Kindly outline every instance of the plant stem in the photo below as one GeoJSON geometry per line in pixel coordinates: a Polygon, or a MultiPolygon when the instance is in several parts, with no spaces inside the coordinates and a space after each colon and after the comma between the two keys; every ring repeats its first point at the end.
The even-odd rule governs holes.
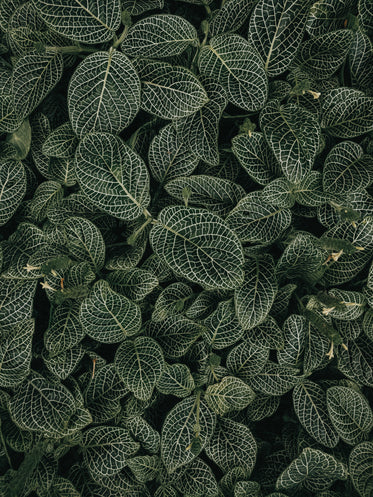
{"type": "Polygon", "coordinates": [[[3,436],[1,424],[1,418],[0,420],[0,440],[4,450],[5,454],[6,457],[9,465],[12,470],[13,468],[12,463],[7,449],[5,440],[3,436]]]}
{"type": "Polygon", "coordinates": [[[258,114],[259,113],[254,113],[239,115],[232,116],[228,114],[224,113],[222,117],[225,119],[233,119],[244,118],[251,117],[258,114]]]}
{"type": "Polygon", "coordinates": [[[150,215],[142,225],[133,233],[127,238],[127,244],[130,245],[134,245],[135,242],[140,233],[145,229],[147,225],[151,223],[153,221],[153,217],[150,215]]]}
{"type": "Polygon", "coordinates": [[[122,33],[118,39],[114,42],[112,47],[113,49],[117,49],[118,46],[123,42],[126,37],[128,33],[129,27],[130,26],[126,25],[122,33]]]}
{"type": "Polygon", "coordinates": [[[71,46],[58,47],[54,46],[47,46],[45,47],[45,51],[51,53],[73,54],[88,53],[94,53],[98,51],[98,48],[86,47],[73,46],[75,45],[71,46]]]}

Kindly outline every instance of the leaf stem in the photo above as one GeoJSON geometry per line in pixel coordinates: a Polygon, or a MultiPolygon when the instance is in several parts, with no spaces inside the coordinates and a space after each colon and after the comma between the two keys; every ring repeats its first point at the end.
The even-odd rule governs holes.
{"type": "Polygon", "coordinates": [[[115,41],[114,42],[112,46],[113,49],[117,49],[119,45],[123,42],[126,37],[128,33],[129,27],[129,25],[126,25],[122,33],[119,38],[115,41]]]}
{"type": "Polygon", "coordinates": [[[47,46],[45,47],[45,51],[51,53],[71,54],[90,53],[94,53],[100,50],[96,49],[98,48],[86,47],[77,46],[71,45],[73,46],[56,47],[58,46],[47,46]]]}
{"type": "Polygon", "coordinates": [[[222,117],[222,118],[227,119],[234,119],[245,118],[253,116],[258,114],[257,112],[255,113],[246,114],[240,115],[234,115],[234,116],[224,113],[222,117]]]}
{"type": "Polygon", "coordinates": [[[11,469],[13,469],[12,463],[7,449],[5,439],[4,440],[1,424],[1,418],[0,420],[0,437],[1,443],[3,447],[5,454],[6,458],[11,469]]]}
{"type": "Polygon", "coordinates": [[[145,222],[133,233],[127,238],[127,244],[130,245],[134,245],[138,236],[146,227],[149,224],[153,221],[153,217],[151,215],[149,216],[148,216],[145,222]]]}

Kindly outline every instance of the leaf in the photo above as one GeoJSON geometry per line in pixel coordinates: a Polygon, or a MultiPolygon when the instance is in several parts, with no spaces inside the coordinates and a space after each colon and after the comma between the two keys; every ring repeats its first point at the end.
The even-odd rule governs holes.
{"type": "Polygon", "coordinates": [[[226,376],[220,383],[208,386],[205,395],[205,399],[210,408],[219,415],[223,415],[231,411],[243,409],[253,401],[255,394],[249,386],[241,380],[232,376],[226,376]]]}
{"type": "Polygon", "coordinates": [[[279,174],[279,166],[272,151],[266,142],[263,133],[253,132],[250,135],[245,133],[235,136],[232,140],[232,150],[242,166],[249,176],[257,183],[261,185],[266,185],[279,174]]]}
{"type": "Polygon", "coordinates": [[[164,8],[164,0],[124,0],[122,3],[123,9],[127,10],[131,16],[139,16],[148,10],[159,9],[164,8]]]}
{"type": "Polygon", "coordinates": [[[358,318],[364,313],[364,309],[366,302],[364,297],[361,293],[352,291],[336,289],[329,290],[329,295],[337,299],[337,303],[336,308],[331,310],[328,315],[337,320],[349,321],[354,320],[358,318]],[[341,306],[339,309],[338,302],[341,306]]]}
{"type": "Polygon", "coordinates": [[[184,364],[176,364],[166,365],[163,370],[162,374],[156,386],[159,391],[166,395],[172,395],[183,398],[189,396],[195,387],[194,379],[188,367],[184,364]]]}
{"type": "Polygon", "coordinates": [[[149,271],[137,268],[134,268],[127,271],[118,270],[111,273],[108,278],[108,282],[112,285],[115,290],[136,302],[140,302],[158,286],[158,279],[149,271]]]}
{"type": "Polygon", "coordinates": [[[143,456],[139,456],[129,459],[128,465],[134,475],[139,482],[144,483],[152,480],[156,477],[160,470],[160,461],[158,456],[153,456],[145,455],[143,456]]]}
{"type": "Polygon", "coordinates": [[[50,383],[42,375],[33,372],[32,375],[16,388],[15,394],[9,402],[9,412],[14,422],[22,429],[40,433],[48,437],[53,437],[57,438],[65,435],[67,423],[76,410],[75,399],[65,386],[57,383],[50,383]]]}
{"type": "Polygon", "coordinates": [[[167,470],[171,474],[179,468],[191,462],[198,454],[193,452],[188,448],[194,439],[195,433],[195,425],[198,419],[200,429],[198,438],[200,442],[200,447],[199,452],[204,448],[212,436],[215,428],[216,420],[216,416],[207,406],[204,401],[199,401],[194,395],[179,402],[171,409],[167,415],[162,428],[161,437],[161,456],[167,470]],[[199,414],[197,419],[197,410],[199,414]]]}
{"type": "Polygon", "coordinates": [[[9,69],[9,71],[2,70],[0,73],[0,91],[1,95],[0,102],[0,131],[3,132],[11,133],[17,130],[22,124],[23,119],[21,115],[16,112],[14,99],[11,82],[12,80],[12,73],[9,69]]]}
{"type": "Polygon", "coordinates": [[[30,371],[32,352],[31,350],[35,324],[34,320],[30,320],[22,322],[15,326],[1,329],[0,358],[0,387],[15,387],[27,377],[30,371]]]}
{"type": "Polygon", "coordinates": [[[264,104],[267,97],[268,87],[267,79],[262,62],[254,47],[242,37],[235,34],[222,34],[212,38],[209,45],[203,47],[200,53],[198,61],[199,68],[202,74],[215,80],[223,87],[227,94],[228,100],[235,105],[248,111],[255,111],[260,109],[264,104]]]}
{"type": "Polygon", "coordinates": [[[283,325],[283,333],[285,341],[283,348],[277,352],[277,357],[279,364],[296,368],[300,365],[305,346],[307,324],[306,320],[302,315],[290,314],[285,321],[283,325]]]}
{"type": "Polygon", "coordinates": [[[251,377],[256,375],[263,369],[269,358],[269,349],[265,348],[265,346],[261,347],[253,346],[247,341],[243,341],[232,349],[227,356],[226,365],[227,369],[232,375],[236,376],[244,381],[248,381],[251,377]]]}
{"type": "Polygon", "coordinates": [[[144,418],[140,416],[136,416],[127,419],[126,425],[134,439],[140,442],[142,447],[147,451],[151,453],[158,453],[160,446],[160,436],[159,432],[152,427],[144,418]]]}
{"type": "Polygon", "coordinates": [[[330,420],[328,413],[326,401],[326,395],[323,389],[315,382],[309,380],[305,380],[294,387],[293,394],[293,405],[296,413],[302,425],[311,436],[318,442],[326,447],[333,448],[338,444],[339,437],[330,420]]]}
{"type": "Polygon", "coordinates": [[[145,165],[141,158],[124,143],[121,138],[105,133],[93,133],[84,137],[80,142],[76,152],[76,171],[78,180],[83,191],[96,206],[108,214],[123,220],[133,220],[140,216],[149,204],[150,200],[149,191],[149,176],[145,165]]]}
{"type": "Polygon", "coordinates": [[[348,350],[342,349],[338,355],[338,369],[345,375],[352,380],[362,385],[371,386],[373,385],[373,369],[370,358],[373,351],[373,347],[372,342],[363,335],[354,340],[347,341],[346,346],[348,350]]]}
{"type": "Polygon", "coordinates": [[[42,146],[42,150],[43,154],[50,157],[65,158],[70,158],[74,156],[76,148],[78,144],[78,140],[72,128],[70,122],[66,122],[51,132],[48,136],[44,142],[42,146]]]}
{"type": "Polygon", "coordinates": [[[280,396],[284,394],[293,388],[302,378],[296,376],[299,370],[290,367],[284,366],[268,361],[260,373],[250,378],[248,383],[254,390],[270,395],[280,396]]]}
{"type": "Polygon", "coordinates": [[[30,150],[31,146],[31,127],[28,119],[25,119],[19,128],[12,133],[8,135],[6,141],[14,150],[14,158],[17,159],[22,160],[26,158],[30,150]]]}
{"type": "Polygon", "coordinates": [[[372,44],[368,36],[360,32],[355,32],[350,47],[348,58],[353,86],[361,90],[367,90],[373,77],[373,71],[372,67],[373,63],[372,44]]]}
{"type": "Polygon", "coordinates": [[[318,36],[327,32],[336,30],[341,28],[343,24],[343,20],[347,17],[348,13],[352,6],[352,0],[345,0],[342,2],[334,0],[329,0],[327,3],[323,0],[319,0],[312,7],[307,24],[307,30],[311,37],[318,36]]]}
{"type": "Polygon", "coordinates": [[[248,260],[245,266],[245,278],[243,283],[240,287],[236,289],[234,297],[236,312],[239,322],[245,330],[251,329],[263,322],[268,314],[274,301],[278,288],[276,279],[274,273],[274,264],[271,256],[266,256],[256,259],[248,260]]]}
{"type": "Polygon", "coordinates": [[[327,79],[331,77],[342,64],[346,57],[353,38],[353,32],[350,30],[343,30],[339,30],[326,33],[308,40],[302,44],[293,63],[311,76],[316,79],[327,79]]]}
{"type": "Polygon", "coordinates": [[[373,460],[373,442],[363,442],[355,447],[351,452],[349,458],[349,470],[352,482],[361,497],[368,497],[372,490],[373,486],[372,476],[373,460]]]}
{"type": "Polygon", "coordinates": [[[255,398],[253,402],[248,406],[247,411],[247,416],[248,420],[253,421],[259,421],[266,418],[271,416],[275,413],[279,406],[281,397],[279,396],[274,396],[261,393],[257,393],[255,398]]]}
{"type": "Polygon", "coordinates": [[[80,322],[85,332],[92,338],[102,343],[115,343],[123,341],[126,337],[134,335],[139,332],[142,323],[140,310],[138,306],[125,297],[113,291],[105,280],[99,280],[93,287],[89,295],[81,304],[79,315],[80,322]]]}
{"type": "Polygon", "coordinates": [[[157,322],[151,321],[146,324],[145,333],[155,339],[161,346],[166,358],[176,359],[184,355],[195,341],[200,337],[205,330],[203,326],[191,320],[179,315],[174,316],[170,315],[161,322],[157,322]]]}
{"type": "Polygon", "coordinates": [[[185,471],[182,471],[180,478],[176,480],[175,485],[180,492],[188,492],[184,495],[189,495],[209,497],[214,497],[218,495],[218,485],[212,469],[201,459],[198,458],[191,462],[191,463],[185,471]]]}
{"type": "Polygon", "coordinates": [[[365,440],[369,433],[373,425],[373,416],[372,411],[366,398],[360,393],[350,388],[343,386],[335,386],[327,389],[327,405],[330,418],[336,431],[344,442],[354,446],[365,440]]]}
{"type": "Polygon", "coordinates": [[[219,217],[203,209],[187,208],[176,206],[164,208],[150,233],[150,242],[155,253],[163,259],[170,268],[191,281],[210,288],[233,289],[241,283],[243,276],[242,266],[243,262],[242,246],[236,236],[219,217]]]}
{"type": "Polygon", "coordinates": [[[351,141],[344,141],[334,146],[329,153],[324,163],[323,176],[323,183],[324,191],[333,194],[340,194],[352,192],[359,190],[363,190],[371,184],[373,180],[373,161],[370,156],[366,155],[360,145],[351,141]]]}
{"type": "Polygon", "coordinates": [[[73,217],[67,219],[64,223],[64,227],[67,240],[67,246],[72,255],[79,260],[90,262],[97,272],[103,267],[105,259],[105,243],[99,229],[90,221],[81,217],[73,217]]]}
{"type": "Polygon", "coordinates": [[[31,318],[33,305],[33,299],[36,287],[36,282],[31,280],[12,280],[0,279],[0,327],[12,326],[31,318]]]}
{"type": "Polygon", "coordinates": [[[285,490],[302,485],[307,489],[314,492],[323,490],[329,487],[332,483],[338,479],[343,480],[347,479],[347,469],[344,464],[336,460],[333,456],[312,448],[305,448],[298,458],[293,461],[279,477],[277,481],[276,488],[280,490],[285,490]]]}
{"type": "Polygon", "coordinates": [[[112,39],[120,25],[121,17],[121,8],[119,0],[114,0],[109,4],[103,4],[98,0],[87,0],[84,4],[77,0],[33,0],[33,4],[46,24],[59,33],[67,37],[83,43],[92,44],[101,43],[112,39]]]}
{"type": "Polygon", "coordinates": [[[0,161],[0,226],[2,226],[10,220],[19,206],[26,192],[26,175],[24,167],[21,162],[10,159],[4,159],[0,161]]]}
{"type": "Polygon", "coordinates": [[[101,426],[94,427],[84,432],[82,443],[84,454],[84,460],[91,475],[95,477],[104,477],[117,474],[127,463],[129,457],[136,453],[139,448],[139,444],[133,441],[126,429],[113,426],[101,426]]]}
{"type": "Polygon", "coordinates": [[[122,50],[130,57],[155,58],[171,57],[179,55],[187,49],[189,45],[196,46],[200,45],[196,29],[185,19],[177,15],[163,14],[149,16],[137,22],[130,28],[126,37],[121,46],[122,50]]]}
{"type": "Polygon", "coordinates": [[[138,337],[132,341],[128,340],[122,343],[118,349],[115,356],[115,366],[119,376],[123,381],[127,388],[134,393],[135,397],[141,400],[146,400],[150,398],[153,392],[154,387],[161,377],[164,366],[163,351],[156,341],[148,337],[138,337]]]}
{"type": "Polygon", "coordinates": [[[311,169],[317,152],[318,152],[321,133],[320,127],[316,118],[306,110],[294,104],[287,104],[281,105],[275,100],[268,103],[265,108],[261,111],[260,118],[260,125],[264,132],[265,137],[282,169],[285,176],[290,182],[296,183],[304,179],[311,169]]]}
{"type": "Polygon", "coordinates": [[[276,207],[265,202],[260,191],[254,191],[245,196],[228,215],[226,221],[230,228],[234,230],[242,241],[256,243],[271,243],[277,239],[290,225],[292,217],[290,210],[276,207]]]}
{"type": "Polygon", "coordinates": [[[248,34],[249,40],[256,46],[263,61],[266,72],[271,77],[276,76],[284,72],[290,65],[301,43],[310,7],[312,3],[311,1],[293,0],[282,0],[278,2],[274,2],[269,0],[260,0],[255,7],[250,20],[248,34]]]}
{"type": "Polygon", "coordinates": [[[243,336],[244,332],[243,328],[241,327],[235,314],[235,310],[233,300],[225,301],[219,303],[215,311],[208,316],[204,321],[204,325],[207,327],[203,337],[204,339],[212,349],[223,349],[237,342],[243,336]]]}
{"type": "MultiPolygon", "coordinates": [[[[262,323],[247,331],[245,335],[247,342],[255,347],[274,349],[278,350],[284,348],[284,340],[283,333],[281,329],[278,325],[276,321],[272,316],[268,316],[262,323]]],[[[273,305],[275,304],[278,293],[275,298],[275,301],[271,308],[271,313],[273,310],[273,305]]]]}
{"type": "Polygon", "coordinates": [[[135,67],[139,75],[142,85],[141,104],[141,108],[147,112],[163,119],[178,119],[189,115],[200,109],[208,100],[207,94],[200,82],[192,72],[181,66],[173,66],[165,62],[161,62],[148,60],[136,60],[135,67]]]}
{"type": "Polygon", "coordinates": [[[245,22],[252,10],[255,4],[255,0],[227,0],[216,13],[211,22],[209,28],[212,37],[213,36],[227,32],[236,31],[240,29],[245,22]]]}
{"type": "Polygon", "coordinates": [[[159,183],[164,184],[168,181],[181,176],[187,176],[191,174],[197,166],[199,161],[184,143],[175,130],[171,123],[160,130],[159,134],[153,138],[149,148],[148,157],[149,167],[152,175],[159,183]]]}
{"type": "Polygon", "coordinates": [[[132,122],[140,108],[140,81],[133,65],[126,55],[114,50],[107,52],[97,52],[86,57],[82,63],[78,66],[70,80],[68,92],[68,107],[72,128],[80,139],[87,134],[96,132],[118,134],[132,122]]]}
{"type": "Polygon", "coordinates": [[[18,59],[13,69],[12,79],[11,83],[15,106],[15,112],[24,118],[30,114],[57,84],[62,76],[63,63],[62,55],[56,52],[53,54],[47,54],[41,55],[37,53],[32,53],[24,55],[18,59]]]}
{"type": "Polygon", "coordinates": [[[152,321],[162,321],[169,316],[173,316],[178,314],[182,314],[184,309],[188,306],[188,302],[194,297],[193,291],[190,286],[180,282],[176,282],[166,287],[160,294],[155,303],[152,315],[152,321]]]}
{"type": "Polygon", "coordinates": [[[47,354],[43,354],[43,359],[45,364],[51,373],[62,380],[66,380],[77,368],[84,355],[84,351],[80,344],[78,344],[70,349],[66,350],[61,353],[57,355],[51,356],[47,354]]]}
{"type": "Polygon", "coordinates": [[[373,98],[364,96],[362,92],[349,88],[339,88],[328,91],[323,100],[321,122],[321,127],[327,131],[330,135],[342,138],[353,138],[373,130],[372,118],[373,114],[373,98]]]}
{"type": "Polygon", "coordinates": [[[166,184],[164,188],[168,194],[182,202],[184,194],[186,188],[190,192],[188,200],[188,204],[196,205],[205,208],[222,217],[223,217],[245,196],[245,192],[242,187],[228,180],[205,175],[194,175],[187,177],[179,177],[172,180],[166,184]]]}

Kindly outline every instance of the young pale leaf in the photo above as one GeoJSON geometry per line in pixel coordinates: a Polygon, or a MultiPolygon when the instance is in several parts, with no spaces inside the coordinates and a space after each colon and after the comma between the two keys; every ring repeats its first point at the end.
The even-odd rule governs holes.
{"type": "Polygon", "coordinates": [[[28,320],[11,327],[1,329],[0,358],[0,387],[15,387],[27,377],[30,371],[31,359],[31,347],[35,324],[33,320],[28,320]]]}
{"type": "Polygon", "coordinates": [[[12,77],[12,90],[14,98],[16,113],[26,118],[39,104],[56,85],[59,81],[62,75],[63,67],[63,60],[61,54],[56,52],[52,54],[45,54],[31,53],[23,56],[18,59],[14,67],[12,77]]]}
{"type": "Polygon", "coordinates": [[[267,79],[262,62],[255,48],[242,37],[235,34],[224,34],[213,37],[210,41],[210,44],[203,47],[200,53],[198,63],[200,70],[202,74],[215,80],[220,83],[226,92],[229,101],[235,105],[249,111],[256,111],[263,107],[267,97],[268,89],[268,84],[267,79]]]}
{"type": "Polygon", "coordinates": [[[76,153],[76,171],[78,180],[83,191],[98,208],[115,217],[125,220],[133,220],[139,217],[150,203],[149,189],[149,175],[143,160],[124,143],[121,138],[105,133],[93,133],[84,137],[79,144],[76,153]]]}
{"type": "Polygon", "coordinates": [[[115,36],[115,31],[119,28],[121,20],[121,6],[119,0],[113,0],[109,3],[103,3],[99,0],[87,0],[83,3],[77,0],[33,0],[33,4],[44,21],[50,27],[57,32],[69,38],[88,44],[96,44],[111,40],[115,36]]]}
{"type": "Polygon", "coordinates": [[[174,407],[169,412],[163,424],[161,436],[161,454],[163,462],[169,474],[191,462],[206,445],[212,436],[215,428],[216,420],[216,416],[208,407],[204,401],[200,401],[199,397],[192,396],[181,401],[174,407]],[[195,430],[197,421],[199,424],[198,438],[200,443],[198,453],[194,453],[191,449],[191,445],[196,435],[195,430]]]}
{"type": "Polygon", "coordinates": [[[318,152],[321,133],[320,126],[316,118],[305,109],[294,104],[279,105],[279,101],[275,100],[268,103],[262,111],[260,115],[260,124],[264,132],[265,137],[282,169],[285,176],[290,182],[296,183],[305,178],[311,169],[317,152],[318,152]]]}
{"type": "Polygon", "coordinates": [[[104,266],[105,258],[105,243],[99,229],[90,221],[81,217],[73,217],[67,219],[64,224],[64,227],[67,240],[67,246],[72,256],[81,261],[87,261],[92,264],[96,271],[100,270],[104,266]]]}
{"type": "Polygon", "coordinates": [[[330,420],[328,413],[326,401],[326,395],[323,389],[315,382],[309,380],[305,380],[294,387],[293,394],[293,405],[296,413],[302,425],[315,440],[326,447],[333,448],[337,445],[339,438],[338,434],[330,420]]]}
{"type": "Polygon", "coordinates": [[[127,336],[131,336],[138,333],[142,323],[140,310],[138,306],[125,297],[111,290],[108,283],[103,280],[99,280],[93,287],[89,296],[82,302],[79,314],[79,318],[85,332],[92,338],[103,343],[114,343],[123,341],[127,336]]]}
{"type": "Polygon", "coordinates": [[[133,441],[127,430],[123,428],[112,426],[98,426],[90,429],[84,432],[82,443],[85,463],[90,473],[95,479],[98,477],[104,477],[117,474],[127,463],[129,457],[136,453],[139,448],[139,444],[133,441]]]}
{"type": "Polygon", "coordinates": [[[257,183],[261,185],[266,185],[280,174],[279,166],[272,151],[266,142],[263,133],[253,132],[250,135],[246,133],[235,136],[232,140],[232,150],[241,165],[252,179],[257,183]]]}
{"type": "Polygon", "coordinates": [[[293,461],[279,477],[276,484],[276,488],[280,490],[285,490],[295,488],[301,485],[306,489],[315,492],[325,490],[336,480],[346,480],[348,475],[347,469],[344,464],[340,462],[333,456],[312,448],[305,448],[298,458],[293,461]]]}
{"type": "Polygon", "coordinates": [[[347,55],[354,33],[350,30],[342,30],[340,29],[311,39],[302,44],[293,63],[311,76],[316,79],[327,79],[331,77],[344,61],[347,55]]]}
{"type": "Polygon", "coordinates": [[[261,347],[253,346],[247,341],[243,341],[231,350],[227,356],[226,365],[227,369],[234,375],[245,381],[259,373],[263,369],[269,358],[269,349],[264,346],[261,347]]]}
{"type": "Polygon", "coordinates": [[[241,410],[248,406],[253,401],[255,394],[253,390],[244,382],[238,378],[231,376],[226,376],[220,383],[208,386],[205,395],[206,402],[213,411],[222,416],[229,412],[237,410],[241,410]]]}
{"type": "Polygon", "coordinates": [[[222,8],[216,12],[209,26],[209,30],[212,36],[227,32],[236,31],[240,29],[245,22],[255,4],[255,0],[228,0],[222,4],[222,8]]]}
{"type": "Polygon", "coordinates": [[[344,141],[334,146],[329,153],[324,163],[323,176],[323,185],[324,191],[333,194],[338,194],[354,192],[358,190],[362,190],[369,186],[373,181],[373,160],[370,156],[365,154],[361,146],[355,142],[349,141],[344,141]]]}
{"type": "Polygon", "coordinates": [[[161,377],[164,366],[164,359],[162,350],[156,341],[148,337],[139,337],[132,341],[126,341],[121,344],[116,353],[114,363],[119,376],[123,381],[127,388],[134,393],[135,397],[141,400],[147,400],[151,397],[155,385],[161,377]]]}
{"type": "Polygon", "coordinates": [[[163,184],[170,180],[180,176],[188,176],[194,171],[198,164],[199,159],[192,154],[189,149],[184,143],[182,137],[179,137],[172,124],[163,127],[159,133],[152,141],[149,148],[148,157],[149,167],[152,175],[159,183],[163,184]]]}
{"type": "Polygon", "coordinates": [[[141,105],[142,109],[163,119],[179,119],[194,113],[200,109],[208,100],[207,93],[197,78],[191,71],[184,67],[180,66],[173,66],[165,62],[152,61],[148,60],[136,60],[135,67],[139,75],[142,84],[141,105]]]}
{"type": "Polygon", "coordinates": [[[260,373],[248,379],[248,384],[256,391],[258,391],[268,395],[272,395],[279,396],[284,394],[293,388],[301,379],[301,377],[295,375],[300,371],[294,368],[284,366],[268,361],[260,373]]]}
{"type": "Polygon", "coordinates": [[[349,88],[344,87],[330,90],[325,96],[322,106],[322,110],[321,127],[327,131],[330,135],[342,138],[353,138],[373,130],[373,97],[367,97],[362,92],[349,88]]]}
{"type": "Polygon", "coordinates": [[[193,377],[188,367],[184,364],[173,364],[169,365],[166,365],[156,386],[160,392],[166,395],[172,395],[183,398],[189,395],[195,387],[193,377]]]}
{"type": "Polygon", "coordinates": [[[225,289],[232,289],[240,285],[243,279],[243,258],[242,247],[237,237],[219,217],[203,209],[187,208],[176,206],[164,208],[150,234],[150,241],[154,251],[159,256],[168,264],[170,268],[191,281],[210,288],[225,289]]]}
{"type": "Polygon", "coordinates": [[[124,53],[131,57],[154,58],[154,59],[174,56],[179,55],[187,49],[189,45],[196,46],[200,45],[196,29],[189,21],[177,15],[161,14],[147,17],[137,22],[130,28],[126,37],[121,46],[124,53]]]}
{"type": "Polygon", "coordinates": [[[372,475],[373,471],[373,442],[363,442],[355,447],[351,452],[349,458],[349,470],[352,482],[361,497],[369,497],[373,487],[372,475]]]}
{"type": "Polygon", "coordinates": [[[243,284],[235,290],[234,296],[236,312],[239,322],[245,330],[251,329],[263,322],[267,316],[272,306],[278,289],[273,260],[271,256],[265,256],[260,258],[248,260],[245,265],[245,275],[243,284]]]}
{"type": "Polygon", "coordinates": [[[226,220],[229,227],[235,231],[240,239],[245,242],[260,243],[268,244],[274,242],[290,225],[292,217],[290,209],[283,209],[266,203],[261,191],[254,191],[245,196],[229,214],[226,220]]]}
{"type": "Polygon", "coordinates": [[[0,226],[2,226],[10,220],[19,206],[26,192],[26,174],[24,166],[21,162],[10,159],[4,159],[0,161],[0,226]]]}
{"type": "Polygon", "coordinates": [[[255,7],[250,20],[248,35],[249,39],[257,48],[264,63],[267,74],[271,77],[276,76],[284,72],[290,65],[294,57],[301,42],[310,8],[312,4],[312,0],[282,0],[275,2],[272,0],[260,0],[255,7]]]}
{"type": "Polygon", "coordinates": [[[328,389],[326,394],[328,413],[336,431],[344,442],[354,446],[365,440],[373,426],[373,416],[372,411],[367,400],[360,392],[356,392],[354,389],[343,386],[335,386],[328,389]]]}
{"type": "Polygon", "coordinates": [[[68,92],[68,105],[71,124],[76,134],[81,138],[91,132],[105,132],[118,134],[132,122],[140,108],[140,80],[131,62],[127,56],[115,50],[111,50],[107,52],[97,52],[89,56],[78,66],[70,80],[68,92]]]}
{"type": "Polygon", "coordinates": [[[9,402],[9,411],[13,420],[21,429],[38,432],[43,434],[47,437],[62,437],[66,432],[67,423],[76,410],[75,399],[65,386],[57,383],[51,383],[39,374],[34,373],[17,388],[16,387],[15,394],[9,402]]]}

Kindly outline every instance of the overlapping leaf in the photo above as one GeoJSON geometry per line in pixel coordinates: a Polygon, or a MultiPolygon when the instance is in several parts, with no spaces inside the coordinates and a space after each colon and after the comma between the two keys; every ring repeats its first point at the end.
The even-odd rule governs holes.
{"type": "Polygon", "coordinates": [[[0,163],[0,226],[6,224],[13,215],[20,204],[26,192],[26,175],[24,167],[21,162],[12,160],[2,160],[0,163]]]}
{"type": "Polygon", "coordinates": [[[206,391],[205,399],[210,408],[219,415],[223,415],[231,411],[244,409],[254,399],[255,394],[249,386],[240,379],[233,376],[225,376],[221,382],[214,385],[209,385],[206,391]]]}

